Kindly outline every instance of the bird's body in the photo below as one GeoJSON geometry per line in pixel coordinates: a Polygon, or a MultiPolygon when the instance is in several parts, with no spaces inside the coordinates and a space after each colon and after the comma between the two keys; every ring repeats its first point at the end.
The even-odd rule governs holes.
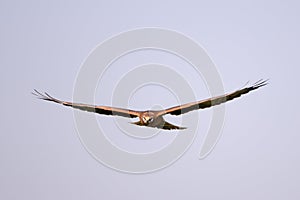
{"type": "Polygon", "coordinates": [[[124,117],[135,118],[139,118],[139,121],[133,123],[133,124],[141,126],[153,127],[170,130],[171,129],[186,129],[183,127],[181,127],[171,124],[164,120],[163,116],[167,114],[175,115],[179,115],[198,109],[202,109],[221,104],[231,100],[238,97],[251,91],[259,88],[267,84],[267,81],[261,80],[250,86],[236,91],[231,93],[220,96],[181,105],[169,108],[165,110],[156,110],[138,111],[120,108],[111,107],[105,106],[98,106],[83,104],[68,102],[59,100],[46,93],[44,95],[36,90],[35,89],[33,94],[39,98],[44,100],[53,102],[85,111],[108,115],[115,115],[124,117]]]}
{"type": "Polygon", "coordinates": [[[162,115],[160,115],[160,111],[149,110],[149,111],[140,112],[139,119],[139,121],[132,123],[141,126],[155,127],[158,128],[170,130],[171,129],[185,129],[185,127],[182,127],[176,126],[165,121],[162,115]]]}

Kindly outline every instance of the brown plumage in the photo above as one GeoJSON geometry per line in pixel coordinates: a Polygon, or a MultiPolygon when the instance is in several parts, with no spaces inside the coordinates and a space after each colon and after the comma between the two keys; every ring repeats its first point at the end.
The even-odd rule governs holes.
{"type": "Polygon", "coordinates": [[[98,106],[76,103],[68,102],[59,100],[53,97],[46,93],[42,94],[36,90],[32,93],[39,98],[44,100],[53,102],[85,111],[108,115],[113,115],[131,118],[139,118],[139,121],[133,123],[135,125],[153,127],[170,130],[171,129],[185,129],[185,127],[180,127],[169,123],[164,120],[163,116],[167,114],[176,115],[180,115],[194,110],[207,108],[213,106],[221,104],[234,99],[253,90],[255,90],[267,84],[267,80],[260,80],[251,86],[243,88],[234,92],[219,96],[195,102],[185,104],[169,108],[165,110],[156,110],[138,111],[120,108],[104,106],[98,106]]]}

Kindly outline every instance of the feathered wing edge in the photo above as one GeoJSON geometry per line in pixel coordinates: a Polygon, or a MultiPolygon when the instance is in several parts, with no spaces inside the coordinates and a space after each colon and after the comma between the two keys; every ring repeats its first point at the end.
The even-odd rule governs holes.
{"type": "Polygon", "coordinates": [[[158,114],[162,115],[169,114],[174,115],[178,115],[186,113],[194,110],[207,108],[213,106],[221,104],[234,99],[238,97],[249,92],[257,89],[268,84],[268,80],[265,80],[261,79],[253,84],[252,86],[243,88],[234,92],[219,96],[199,101],[185,104],[182,105],[169,108],[158,114]]]}
{"type": "Polygon", "coordinates": [[[73,108],[89,112],[92,112],[100,114],[109,115],[115,115],[124,117],[133,118],[138,117],[140,112],[138,111],[131,110],[119,108],[104,106],[98,106],[85,104],[75,103],[70,102],[62,101],[51,96],[47,93],[42,93],[34,89],[34,92],[31,93],[37,97],[38,98],[47,101],[49,101],[64,105],[65,106],[73,107],[73,108]]]}

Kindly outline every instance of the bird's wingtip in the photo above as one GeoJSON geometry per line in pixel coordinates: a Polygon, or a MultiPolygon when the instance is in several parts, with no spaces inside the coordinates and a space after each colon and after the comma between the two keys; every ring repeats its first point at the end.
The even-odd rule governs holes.
{"type": "Polygon", "coordinates": [[[257,88],[267,85],[269,83],[269,79],[262,79],[258,80],[258,81],[254,83],[252,87],[256,89],[257,88]]]}
{"type": "Polygon", "coordinates": [[[46,92],[43,93],[38,91],[37,89],[33,89],[32,95],[36,96],[38,99],[46,100],[47,101],[51,101],[59,103],[61,103],[61,101],[53,97],[46,92]]]}

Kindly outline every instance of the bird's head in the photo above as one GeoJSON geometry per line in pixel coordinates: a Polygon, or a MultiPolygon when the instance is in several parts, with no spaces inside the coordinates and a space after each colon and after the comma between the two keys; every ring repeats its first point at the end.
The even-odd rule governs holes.
{"type": "Polygon", "coordinates": [[[153,122],[154,120],[154,114],[151,112],[145,112],[145,114],[144,112],[141,118],[141,119],[144,124],[148,124],[153,122]]]}

